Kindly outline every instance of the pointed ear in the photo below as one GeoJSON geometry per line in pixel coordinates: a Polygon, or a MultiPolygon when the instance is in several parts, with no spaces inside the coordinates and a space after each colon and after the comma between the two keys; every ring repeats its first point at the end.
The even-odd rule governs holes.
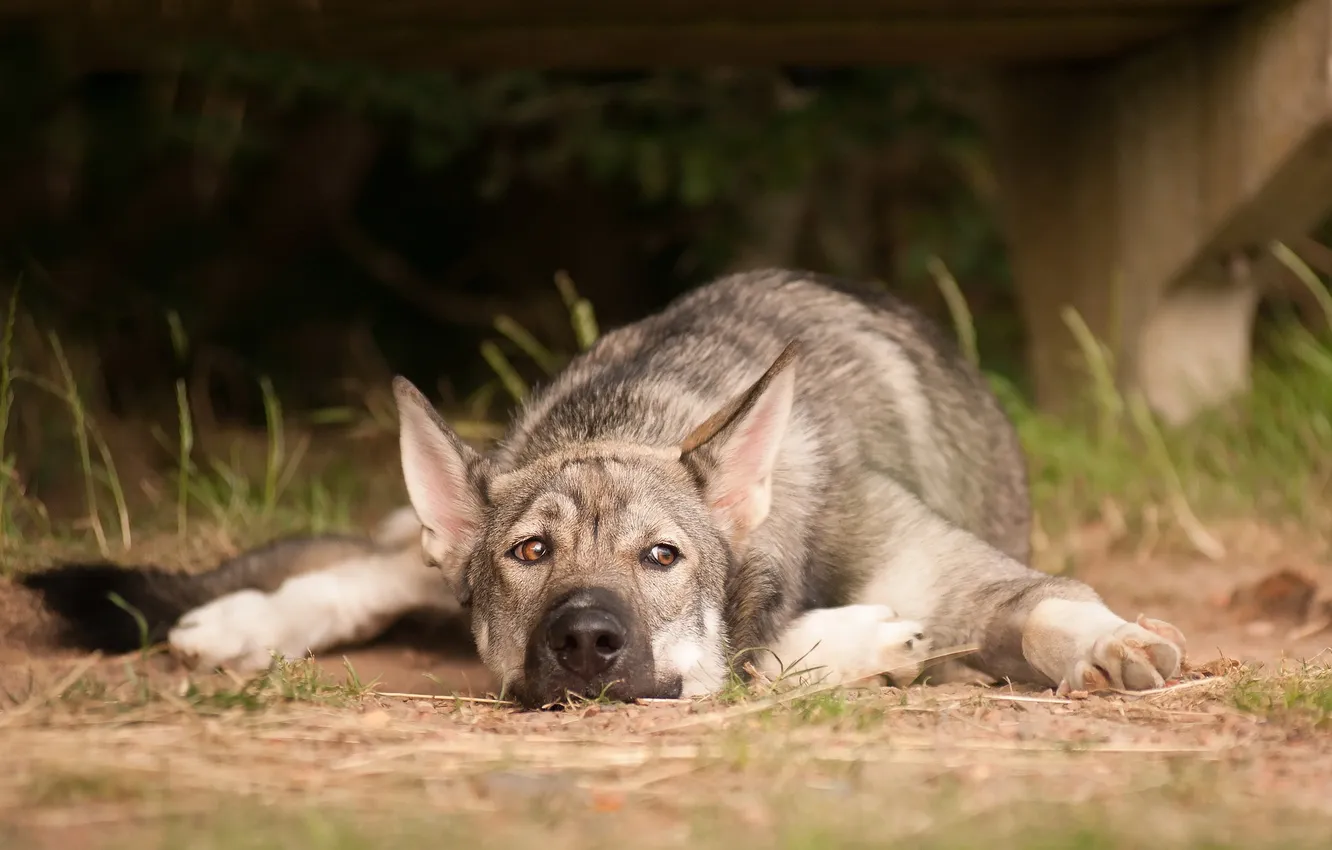
{"type": "Polygon", "coordinates": [[[799,343],[794,341],[787,346],[763,375],[746,391],[721,408],[693,431],[681,445],[682,460],[696,467],[705,481],[705,495],[717,519],[730,531],[733,544],[758,527],[767,517],[771,503],[773,474],[782,440],[786,433],[794,398],[794,362],[799,352],[799,343]]]}
{"type": "Polygon", "coordinates": [[[427,535],[424,546],[426,555],[448,573],[461,566],[459,556],[478,530],[483,502],[479,481],[482,459],[453,432],[419,390],[400,375],[393,380],[393,388],[399,417],[401,462],[409,499],[427,535]]]}

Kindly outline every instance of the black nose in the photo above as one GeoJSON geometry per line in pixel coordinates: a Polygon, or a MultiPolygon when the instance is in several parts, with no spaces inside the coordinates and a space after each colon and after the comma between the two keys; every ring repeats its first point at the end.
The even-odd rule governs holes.
{"type": "Polygon", "coordinates": [[[547,632],[548,645],[561,665],[567,670],[584,679],[591,679],[607,671],[614,663],[626,641],[626,631],[620,620],[607,611],[597,608],[582,607],[566,611],[552,621],[547,632]]]}

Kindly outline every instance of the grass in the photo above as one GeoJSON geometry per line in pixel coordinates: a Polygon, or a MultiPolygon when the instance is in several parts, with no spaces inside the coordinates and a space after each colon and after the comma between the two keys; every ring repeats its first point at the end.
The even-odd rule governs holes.
{"type": "MultiPolygon", "coordinates": [[[[1083,318],[1070,310],[1064,317],[1079,345],[1088,376],[1087,397],[1094,423],[1090,428],[1048,416],[1033,409],[1000,375],[988,375],[1016,426],[1028,459],[1032,497],[1041,527],[1036,544],[1090,521],[1109,521],[1122,526],[1123,535],[1136,537],[1176,530],[1190,548],[1216,560],[1225,550],[1202,521],[1243,517],[1274,521],[1292,520],[1309,528],[1326,526],[1332,473],[1332,339],[1317,336],[1295,320],[1278,321],[1264,336],[1267,346],[1254,360],[1251,391],[1229,404],[1203,413],[1185,427],[1167,429],[1156,422],[1139,393],[1124,394],[1115,385],[1113,348],[1092,335],[1083,318]]],[[[930,267],[950,309],[960,345],[969,359],[976,360],[976,330],[956,283],[937,260],[930,267]]],[[[1315,292],[1332,325],[1332,298],[1313,272],[1283,245],[1275,244],[1272,252],[1315,292]]]]}
{"type": "Polygon", "coordinates": [[[1292,326],[1274,336],[1275,350],[1255,366],[1252,393],[1225,409],[1210,411],[1180,430],[1144,432],[1141,423],[1105,429],[1102,433],[1073,428],[1035,413],[1014,398],[1007,399],[1031,460],[1033,497],[1049,524],[1062,528],[1094,517],[1108,498],[1140,517],[1148,509],[1169,505],[1172,493],[1179,493],[1199,514],[1214,516],[1257,515],[1266,518],[1291,518],[1311,523],[1324,519],[1332,464],[1332,376],[1323,360],[1332,352],[1327,341],[1315,339],[1305,330],[1292,326]],[[1144,455],[1144,442],[1152,445],[1153,454],[1144,455]]]}
{"type": "MultiPolygon", "coordinates": [[[[442,702],[429,709],[311,676],[303,666],[249,692],[260,707],[223,686],[209,699],[167,696],[92,710],[88,683],[109,676],[109,665],[0,732],[11,769],[0,775],[0,834],[61,836],[61,831],[96,826],[97,840],[78,846],[305,847],[378,848],[426,841],[490,846],[611,847],[629,840],[645,846],[962,847],[1257,847],[1315,846],[1332,824],[1319,805],[1332,785],[1332,768],[1317,739],[1289,737],[1306,723],[1280,711],[1259,724],[1243,722],[1251,709],[1238,703],[1253,686],[1248,669],[1135,700],[1012,700],[1007,693],[954,687],[827,693],[780,704],[762,713],[734,713],[734,706],[601,706],[595,711],[516,715],[503,706],[442,702]],[[1279,778],[1292,762],[1304,765],[1299,786],[1284,790],[1279,778]]],[[[1282,671],[1262,685],[1273,693],[1302,693],[1327,670],[1310,667],[1282,671]]],[[[166,689],[167,677],[142,672],[166,689]]]]}
{"type": "MultiPolygon", "coordinates": [[[[174,385],[177,419],[171,429],[153,427],[152,438],[174,465],[170,485],[174,492],[174,523],[179,537],[186,538],[193,523],[203,521],[229,539],[248,543],[286,531],[322,532],[349,528],[366,470],[350,464],[316,477],[302,467],[312,443],[307,430],[292,436],[288,417],[267,376],[259,379],[265,414],[264,460],[258,472],[241,457],[242,443],[233,442],[230,456],[201,455],[188,388],[183,378],[174,385]]],[[[0,327],[0,547],[13,544],[27,535],[44,539],[72,532],[46,521],[46,509],[22,492],[14,462],[5,439],[18,390],[29,387],[59,400],[74,440],[74,461],[81,476],[86,526],[103,556],[131,548],[133,527],[155,527],[162,511],[152,510],[149,518],[134,518],[114,458],[94,414],[85,403],[79,380],[56,334],[45,334],[46,350],[54,366],[49,375],[13,362],[14,343],[21,307],[16,286],[0,327]],[[119,533],[118,548],[107,531],[107,515],[113,516],[119,533]],[[22,516],[39,522],[20,523],[22,516]]],[[[537,364],[545,375],[553,375],[570,358],[568,353],[552,351],[511,318],[498,315],[494,327],[503,340],[486,340],[479,350],[497,376],[472,399],[475,412],[484,416],[499,389],[517,403],[529,390],[500,342],[505,342],[537,364]]],[[[595,341],[599,332],[592,305],[578,294],[568,275],[561,273],[554,280],[567,306],[578,346],[584,350],[595,341]]],[[[308,422],[345,421],[380,432],[396,428],[394,411],[381,411],[367,398],[367,415],[359,417],[352,411],[315,411],[308,422]]],[[[483,439],[497,436],[497,422],[463,419],[454,425],[463,437],[483,439]]],[[[183,362],[190,342],[177,314],[166,314],[176,357],[183,362]]]]}
{"type": "Polygon", "coordinates": [[[129,716],[144,708],[164,708],[174,711],[182,710],[200,715],[224,714],[234,710],[256,712],[291,703],[347,708],[372,691],[372,684],[363,683],[351,664],[344,662],[344,674],[339,680],[311,659],[276,659],[268,671],[246,678],[224,672],[167,680],[162,674],[168,665],[155,662],[150,651],[127,657],[103,660],[95,655],[83,660],[53,684],[39,684],[31,679],[19,685],[11,683],[0,691],[0,705],[9,704],[9,713],[0,714],[0,730],[22,720],[23,716],[53,709],[82,715],[129,716]]]}
{"type": "Polygon", "coordinates": [[[1325,664],[1304,662],[1287,662],[1279,675],[1275,676],[1250,673],[1236,683],[1232,701],[1241,710],[1261,716],[1271,721],[1320,729],[1332,729],[1332,669],[1325,664]]]}

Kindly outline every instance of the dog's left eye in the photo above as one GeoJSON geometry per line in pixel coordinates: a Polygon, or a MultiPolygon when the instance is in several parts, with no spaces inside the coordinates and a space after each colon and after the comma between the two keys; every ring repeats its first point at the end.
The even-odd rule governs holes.
{"type": "Polygon", "coordinates": [[[656,544],[644,553],[643,560],[650,562],[658,566],[666,567],[670,567],[679,559],[680,555],[677,548],[668,544],[656,544]]]}
{"type": "Polygon", "coordinates": [[[548,553],[548,547],[545,541],[539,537],[534,537],[521,542],[510,550],[513,557],[523,562],[533,562],[541,560],[548,553]]]}

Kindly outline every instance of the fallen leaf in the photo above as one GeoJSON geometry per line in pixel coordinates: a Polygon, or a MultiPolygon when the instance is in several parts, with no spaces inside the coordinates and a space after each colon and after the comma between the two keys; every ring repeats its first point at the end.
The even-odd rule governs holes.
{"type": "Polygon", "coordinates": [[[1317,591],[1317,585],[1307,577],[1291,569],[1281,569],[1253,583],[1239,586],[1232,592],[1227,606],[1235,616],[1244,621],[1263,621],[1280,620],[1302,622],[1307,618],[1311,604],[1317,591]]]}

